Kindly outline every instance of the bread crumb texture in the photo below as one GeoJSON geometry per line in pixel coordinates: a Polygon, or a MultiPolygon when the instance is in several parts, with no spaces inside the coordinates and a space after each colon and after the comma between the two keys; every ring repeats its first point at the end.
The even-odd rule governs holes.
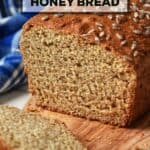
{"type": "Polygon", "coordinates": [[[16,108],[5,106],[0,106],[0,136],[5,142],[7,144],[11,147],[12,150],[84,150],[87,148],[84,148],[82,144],[76,140],[66,128],[63,124],[57,122],[57,121],[50,119],[43,118],[40,116],[36,114],[23,112],[16,108]]]}

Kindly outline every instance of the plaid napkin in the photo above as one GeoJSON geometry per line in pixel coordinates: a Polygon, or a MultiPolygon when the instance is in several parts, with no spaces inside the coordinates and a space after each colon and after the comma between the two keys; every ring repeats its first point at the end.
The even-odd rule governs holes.
{"type": "Polygon", "coordinates": [[[26,78],[25,74],[23,70],[22,57],[19,51],[19,41],[21,32],[21,28],[24,23],[32,16],[35,14],[26,14],[20,13],[21,7],[21,0],[1,0],[0,3],[0,94],[6,92],[11,89],[26,83],[26,78]]]}

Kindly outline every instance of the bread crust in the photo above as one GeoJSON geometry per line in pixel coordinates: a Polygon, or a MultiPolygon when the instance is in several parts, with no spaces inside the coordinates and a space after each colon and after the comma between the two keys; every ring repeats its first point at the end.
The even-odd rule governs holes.
{"type": "Polygon", "coordinates": [[[11,146],[8,146],[4,140],[0,137],[0,150],[13,150],[9,147],[11,146]]]}
{"type": "Polygon", "coordinates": [[[140,3],[139,0],[131,0],[130,3],[130,12],[125,14],[112,14],[114,15],[106,14],[101,15],[91,14],[67,14],[59,16],[55,15],[47,14],[40,14],[32,18],[24,25],[23,30],[23,34],[30,30],[31,28],[36,27],[43,27],[55,30],[55,31],[70,34],[79,36],[86,40],[89,43],[93,44],[97,44],[106,46],[108,50],[113,50],[118,52],[123,55],[126,55],[132,57],[135,50],[142,53],[143,54],[150,51],[149,34],[144,32],[149,30],[146,28],[148,28],[150,24],[150,20],[145,17],[141,17],[141,20],[139,17],[138,23],[134,21],[135,12],[139,12],[139,16],[141,11],[150,11],[150,9],[144,7],[144,4],[140,3]],[[137,6],[138,11],[136,11],[132,10],[134,5],[137,6]],[[126,45],[120,43],[125,40],[127,41],[126,45]],[[102,38],[98,41],[94,38],[96,37],[102,38]],[[43,19],[46,15],[48,18],[47,20],[43,20],[43,19]],[[116,25],[120,26],[117,28],[119,29],[113,27],[116,25]],[[133,44],[136,40],[135,49],[133,44]],[[107,37],[109,34],[110,38],[107,37]]]}

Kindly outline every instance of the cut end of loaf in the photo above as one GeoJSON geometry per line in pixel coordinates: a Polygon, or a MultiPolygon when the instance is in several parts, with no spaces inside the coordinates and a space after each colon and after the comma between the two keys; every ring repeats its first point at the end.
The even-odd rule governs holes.
{"type": "Polygon", "coordinates": [[[106,47],[92,44],[88,44],[85,40],[75,35],[69,35],[61,33],[48,29],[40,27],[36,27],[25,33],[21,41],[21,47],[24,58],[25,70],[28,73],[29,89],[33,96],[37,98],[36,104],[47,109],[65,113],[94,120],[98,120],[106,123],[110,123],[114,125],[125,126],[131,122],[131,118],[133,106],[133,101],[135,97],[136,75],[132,65],[122,56],[113,51],[106,50],[106,47]]]}
{"type": "MultiPolygon", "coordinates": [[[[1,138],[0,145],[2,142],[4,143],[2,148],[5,148],[4,147],[8,150],[10,149],[15,150],[42,150],[40,149],[49,150],[66,149],[71,150],[75,150],[77,149],[82,150],[87,149],[78,141],[77,141],[75,137],[66,129],[65,125],[59,122],[52,119],[47,119],[40,116],[36,114],[23,112],[16,108],[5,106],[0,106],[0,140],[1,138]],[[6,147],[9,146],[9,149],[6,147]]],[[[1,144],[0,147],[1,149],[1,144]]]]}

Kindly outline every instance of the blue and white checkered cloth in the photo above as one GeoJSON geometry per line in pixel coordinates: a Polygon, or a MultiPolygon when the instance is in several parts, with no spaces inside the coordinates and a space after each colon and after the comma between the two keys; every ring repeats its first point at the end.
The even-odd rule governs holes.
{"type": "Polygon", "coordinates": [[[26,83],[26,78],[25,74],[23,70],[22,57],[19,51],[19,42],[21,31],[21,29],[22,25],[34,14],[26,14],[20,13],[21,7],[21,0],[0,0],[0,94],[1,94],[10,90],[25,83],[26,83]]]}

